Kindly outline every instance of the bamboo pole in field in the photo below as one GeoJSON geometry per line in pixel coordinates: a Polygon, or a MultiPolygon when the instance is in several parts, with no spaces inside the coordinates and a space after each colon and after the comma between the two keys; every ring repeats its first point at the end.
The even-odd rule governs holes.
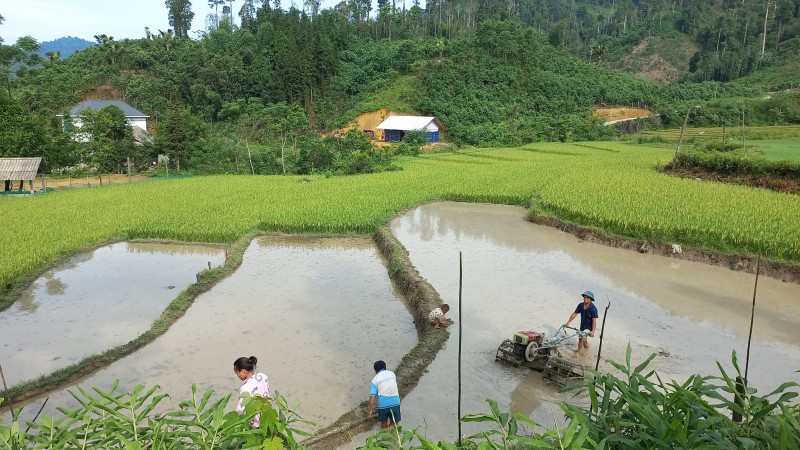
{"type": "Polygon", "coordinates": [[[462,317],[462,283],[463,275],[462,254],[459,250],[459,293],[458,297],[459,307],[459,330],[458,337],[459,335],[458,352],[458,405],[457,409],[458,429],[458,438],[457,440],[459,448],[461,445],[461,438],[462,434],[461,423],[461,398],[462,394],[461,371],[462,330],[462,326],[463,322],[462,317]]]}
{"type": "MultiPolygon", "coordinates": [[[[7,392],[8,392],[8,388],[1,365],[0,366],[0,377],[2,380],[5,392],[6,392],[6,397],[8,397],[7,392]]],[[[8,398],[9,406],[9,412],[13,411],[13,404],[10,399],[11,398],[8,398]]]]}
{"type": "Polygon", "coordinates": [[[756,301],[757,287],[758,279],[760,271],[760,256],[757,261],[757,264],[755,280],[751,313],[751,318],[748,339],[747,349],[746,356],[745,377],[745,382],[746,382],[748,374],[751,342],[753,330],[754,314],[756,301]]]}
{"type": "Polygon", "coordinates": [[[252,175],[255,175],[255,173],[251,155],[251,153],[247,139],[245,139],[245,145],[248,153],[248,157],[251,169],[252,175]]]}
{"type": "Polygon", "coordinates": [[[604,311],[604,315],[603,320],[601,326],[601,333],[599,341],[597,358],[596,362],[595,371],[599,370],[599,363],[601,358],[601,354],[605,325],[608,310],[610,306],[610,300],[606,292],[608,303],[604,311]]]}
{"type": "Polygon", "coordinates": [[[673,158],[673,163],[677,157],[678,153],[679,153],[682,142],[687,124],[689,115],[692,107],[690,105],[687,109],[679,138],[675,151],[673,158]]]}
{"type": "MultiPolygon", "coordinates": [[[[751,312],[751,318],[746,353],[744,377],[738,376],[736,378],[736,392],[734,398],[734,403],[739,406],[743,406],[746,393],[746,389],[748,381],[748,377],[750,353],[756,300],[757,286],[760,270],[760,257],[758,257],[757,264],[751,312]]],[[[740,412],[734,410],[732,413],[732,420],[736,422],[741,422],[742,416],[740,412]]]]}

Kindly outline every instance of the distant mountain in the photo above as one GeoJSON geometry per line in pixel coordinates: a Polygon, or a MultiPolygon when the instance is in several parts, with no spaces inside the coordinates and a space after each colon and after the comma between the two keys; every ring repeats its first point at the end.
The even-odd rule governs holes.
{"type": "Polygon", "coordinates": [[[47,41],[40,44],[40,49],[39,53],[42,57],[46,57],[47,53],[52,52],[60,52],[61,59],[65,59],[73,53],[95,45],[96,43],[79,38],[70,36],[68,37],[64,37],[51,41],[47,41]]]}

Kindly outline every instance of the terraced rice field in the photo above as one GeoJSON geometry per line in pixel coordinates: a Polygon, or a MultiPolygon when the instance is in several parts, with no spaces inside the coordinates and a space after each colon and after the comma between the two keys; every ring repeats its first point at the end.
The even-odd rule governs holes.
{"type": "Polygon", "coordinates": [[[674,178],[659,173],[653,168],[668,161],[673,150],[629,146],[619,143],[536,144],[514,149],[491,149],[427,155],[400,160],[401,171],[348,177],[214,176],[59,192],[18,198],[0,198],[0,210],[5,226],[0,238],[5,257],[0,260],[0,285],[4,286],[88,246],[113,238],[159,238],[201,242],[230,242],[254,229],[298,233],[370,233],[397,212],[436,199],[476,202],[531,205],[566,220],[603,229],[617,235],[752,254],[800,263],[800,197],[763,190],[674,178]]]}

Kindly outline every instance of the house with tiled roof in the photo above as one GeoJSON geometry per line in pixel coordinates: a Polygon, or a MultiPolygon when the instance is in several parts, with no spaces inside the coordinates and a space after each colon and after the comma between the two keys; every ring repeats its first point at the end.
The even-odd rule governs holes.
{"type": "MultiPolygon", "coordinates": [[[[69,114],[73,126],[76,130],[82,128],[82,121],[80,115],[85,110],[99,111],[104,108],[112,105],[118,107],[124,114],[128,123],[133,129],[136,141],[142,143],[152,143],[152,136],[148,133],[147,122],[149,116],[123,101],[119,100],[111,100],[91,99],[83,102],[70,109],[69,114]]],[[[64,115],[59,113],[57,116],[64,120],[64,115]]],[[[86,137],[78,137],[79,140],[86,140],[86,137]]]]}

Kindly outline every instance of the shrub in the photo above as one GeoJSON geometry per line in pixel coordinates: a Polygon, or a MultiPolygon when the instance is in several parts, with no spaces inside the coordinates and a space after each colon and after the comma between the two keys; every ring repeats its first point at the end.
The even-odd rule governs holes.
{"type": "MultiPolygon", "coordinates": [[[[794,178],[800,178],[800,162],[794,161],[770,161],[753,153],[746,153],[740,149],[729,149],[722,151],[712,151],[705,149],[703,150],[695,150],[679,153],[673,161],[667,165],[667,169],[682,168],[699,168],[705,170],[724,174],[756,176],[776,176],[794,178]]],[[[732,147],[737,146],[733,143],[732,147]]]]}

